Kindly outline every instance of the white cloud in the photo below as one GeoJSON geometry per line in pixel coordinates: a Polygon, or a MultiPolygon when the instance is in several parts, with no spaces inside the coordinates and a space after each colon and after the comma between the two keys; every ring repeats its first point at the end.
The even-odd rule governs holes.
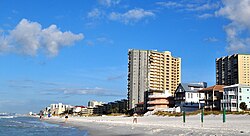
{"type": "Polygon", "coordinates": [[[109,15],[109,19],[115,21],[120,21],[126,24],[132,24],[136,22],[140,21],[149,17],[152,17],[156,15],[151,11],[147,11],[143,9],[139,8],[140,9],[133,9],[128,11],[124,13],[121,13],[113,12],[109,15]]]}
{"type": "Polygon", "coordinates": [[[206,14],[198,15],[198,18],[202,19],[206,19],[214,16],[213,14],[204,13],[206,14]]]}
{"type": "Polygon", "coordinates": [[[219,40],[217,38],[213,37],[207,37],[209,38],[205,38],[204,41],[211,42],[218,42],[219,40]]]}
{"type": "Polygon", "coordinates": [[[195,5],[195,4],[189,7],[187,5],[186,10],[195,11],[203,11],[215,9],[219,8],[219,3],[208,3],[210,2],[200,5],[199,4],[195,5]]]}
{"type": "Polygon", "coordinates": [[[99,4],[103,5],[104,6],[109,7],[113,5],[116,5],[120,3],[120,0],[98,0],[99,4]]]}
{"type": "Polygon", "coordinates": [[[99,42],[103,44],[113,44],[114,42],[114,41],[106,37],[99,37],[95,40],[97,40],[97,42],[99,42]]]}
{"type": "Polygon", "coordinates": [[[96,8],[95,7],[92,11],[88,12],[87,17],[90,18],[100,18],[103,13],[98,9],[96,8]]]}
{"type": "Polygon", "coordinates": [[[60,48],[65,46],[69,46],[73,44],[76,41],[80,40],[84,38],[83,34],[73,34],[73,33],[69,31],[63,32],[58,29],[56,25],[52,25],[47,28],[43,29],[40,23],[28,21],[27,19],[22,19],[19,23],[13,30],[9,31],[9,34],[5,36],[3,33],[0,37],[0,52],[4,53],[7,52],[11,52],[24,54],[28,55],[35,56],[39,50],[45,50],[48,54],[52,56],[57,55],[60,48]]]}
{"type": "Polygon", "coordinates": [[[50,89],[44,92],[42,92],[42,94],[49,95],[58,94],[58,93],[60,94],[61,92],[66,95],[88,95],[105,96],[125,96],[114,92],[114,90],[110,90],[102,88],[96,87],[93,88],[60,88],[50,89]]]}
{"type": "Polygon", "coordinates": [[[160,2],[156,2],[156,4],[161,6],[164,7],[169,8],[173,8],[186,11],[205,11],[219,8],[219,2],[211,2],[210,0],[206,1],[208,0],[202,1],[203,0],[197,1],[187,1],[183,0],[181,1],[177,1],[179,2],[174,1],[160,2]]]}
{"type": "Polygon", "coordinates": [[[156,2],[157,5],[159,5],[170,8],[175,7],[183,7],[183,4],[171,1],[166,1],[168,2],[156,2]]]}
{"type": "Polygon", "coordinates": [[[228,45],[226,48],[229,52],[235,52],[233,53],[244,52],[249,52],[250,50],[250,34],[249,36],[250,28],[250,4],[250,0],[241,0],[237,1],[229,0],[223,0],[222,3],[223,3],[223,7],[220,8],[216,13],[217,16],[222,16],[230,20],[231,22],[226,26],[224,28],[227,35],[227,39],[228,45]]]}

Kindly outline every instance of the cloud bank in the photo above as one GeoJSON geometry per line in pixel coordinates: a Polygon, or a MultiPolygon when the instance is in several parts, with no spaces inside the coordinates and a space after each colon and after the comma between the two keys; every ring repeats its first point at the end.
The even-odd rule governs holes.
{"type": "Polygon", "coordinates": [[[224,0],[222,1],[223,5],[216,13],[217,16],[221,16],[226,18],[230,20],[231,22],[227,25],[224,28],[225,31],[227,35],[227,39],[228,45],[226,48],[229,52],[237,53],[242,52],[249,52],[250,50],[250,34],[249,36],[250,28],[250,0],[236,0],[238,1],[232,0],[224,0]]]}
{"type": "Polygon", "coordinates": [[[73,33],[69,31],[63,32],[58,29],[56,25],[52,25],[47,28],[42,29],[42,25],[36,22],[32,22],[26,19],[22,19],[19,23],[14,29],[9,31],[7,35],[6,35],[2,32],[0,36],[0,53],[16,53],[34,56],[41,50],[45,51],[49,56],[54,56],[58,54],[60,48],[66,46],[71,46],[75,42],[83,39],[84,37],[83,33],[77,34],[73,34],[73,33]]]}

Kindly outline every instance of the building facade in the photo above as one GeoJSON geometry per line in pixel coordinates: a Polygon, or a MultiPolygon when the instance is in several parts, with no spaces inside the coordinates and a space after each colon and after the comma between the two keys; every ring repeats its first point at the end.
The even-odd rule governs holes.
{"type": "Polygon", "coordinates": [[[144,102],[145,97],[144,96],[145,92],[148,91],[152,90],[161,91],[163,94],[167,89],[173,95],[176,88],[180,82],[181,80],[181,58],[176,58],[171,56],[171,52],[167,51],[163,52],[160,52],[152,50],[137,50],[131,49],[128,53],[128,97],[129,109],[133,109],[134,108],[136,104],[144,102]]]}
{"type": "Polygon", "coordinates": [[[250,85],[250,54],[234,54],[234,55],[218,58],[216,60],[216,84],[219,85],[228,85],[239,84],[243,84],[250,85]]]}
{"type": "Polygon", "coordinates": [[[93,100],[92,100],[88,102],[88,107],[92,107],[93,108],[104,104],[104,102],[100,102],[93,100]]]}
{"type": "Polygon", "coordinates": [[[207,83],[206,82],[202,82],[200,83],[180,83],[176,90],[174,100],[175,98],[175,104],[176,106],[181,108],[181,111],[194,111],[200,109],[198,108],[205,106],[198,100],[203,99],[204,99],[204,93],[202,93],[198,92],[198,91],[207,87],[207,83]]]}
{"type": "Polygon", "coordinates": [[[174,107],[174,98],[169,92],[165,91],[164,93],[161,91],[149,91],[149,92],[147,91],[145,96],[146,98],[145,104],[146,104],[147,111],[160,110],[164,111],[165,110],[166,110],[171,107],[174,107]]]}
{"type": "Polygon", "coordinates": [[[51,104],[50,106],[50,110],[51,114],[55,115],[59,115],[64,113],[64,112],[68,110],[73,106],[62,104],[63,103],[59,103],[57,104],[51,104]]]}
{"type": "Polygon", "coordinates": [[[223,98],[223,89],[224,85],[213,85],[215,86],[211,86],[198,91],[200,93],[204,93],[204,99],[200,99],[200,103],[204,103],[204,108],[210,110],[220,110],[221,108],[221,101],[223,98]]]}
{"type": "Polygon", "coordinates": [[[240,106],[240,104],[244,101],[247,106],[248,110],[250,107],[250,86],[245,85],[241,84],[234,84],[236,85],[226,86],[224,87],[223,98],[223,100],[221,100],[221,110],[223,110],[225,108],[226,111],[241,111],[240,106]]]}

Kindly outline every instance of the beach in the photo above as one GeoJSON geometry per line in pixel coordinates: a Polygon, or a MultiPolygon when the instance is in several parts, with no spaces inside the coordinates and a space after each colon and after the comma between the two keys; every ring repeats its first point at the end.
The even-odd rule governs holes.
{"type": "Polygon", "coordinates": [[[54,117],[44,120],[50,123],[60,124],[64,126],[71,126],[76,127],[82,130],[87,130],[89,136],[151,136],[153,135],[158,136],[179,135],[177,136],[188,135],[206,135],[210,136],[229,135],[250,135],[249,123],[250,117],[249,115],[227,115],[225,124],[222,120],[222,115],[210,115],[204,116],[204,123],[201,123],[200,119],[200,115],[186,116],[186,121],[184,124],[181,117],[169,117],[157,116],[153,115],[149,116],[138,117],[138,123],[132,123],[133,117],[117,116],[108,116],[86,117],[69,117],[68,122],[64,123],[65,119],[58,117],[54,117]]]}

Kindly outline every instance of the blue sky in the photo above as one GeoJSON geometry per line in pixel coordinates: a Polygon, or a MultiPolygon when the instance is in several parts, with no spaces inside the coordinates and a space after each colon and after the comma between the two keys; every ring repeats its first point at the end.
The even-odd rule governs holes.
{"type": "Polygon", "coordinates": [[[13,112],[26,113],[30,111],[37,111],[51,103],[55,103],[62,102],[66,104],[79,105],[87,105],[88,100],[95,100],[107,102],[122,99],[127,97],[127,55],[128,49],[156,49],[159,51],[163,51],[167,50],[171,51],[173,56],[182,58],[182,82],[195,82],[206,81],[210,85],[215,85],[215,60],[216,58],[236,53],[249,53],[250,8],[250,0],[216,0],[181,0],[177,1],[173,0],[92,0],[59,1],[55,0],[38,0],[35,2],[31,0],[0,0],[0,112],[13,112]]]}

